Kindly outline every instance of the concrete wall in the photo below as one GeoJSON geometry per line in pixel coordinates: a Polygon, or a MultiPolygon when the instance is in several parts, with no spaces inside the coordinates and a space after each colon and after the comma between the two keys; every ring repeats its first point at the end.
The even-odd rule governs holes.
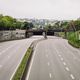
{"type": "Polygon", "coordinates": [[[21,39],[25,38],[25,32],[27,31],[23,30],[16,30],[12,31],[0,31],[0,41],[12,40],[17,39],[21,39]]]}

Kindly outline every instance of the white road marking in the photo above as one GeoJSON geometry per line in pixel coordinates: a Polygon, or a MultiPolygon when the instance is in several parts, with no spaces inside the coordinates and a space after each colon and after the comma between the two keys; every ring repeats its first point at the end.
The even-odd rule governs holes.
{"type": "MultiPolygon", "coordinates": [[[[10,80],[12,80],[13,76],[14,76],[24,56],[24,54],[18,65],[17,66],[15,69],[11,77],[10,77],[10,80]]],[[[30,41],[30,43],[29,45],[27,48],[31,45],[32,42],[35,41],[36,39],[33,40],[33,41],[30,41]]],[[[29,74],[30,74],[30,71],[28,72],[28,75],[27,75],[29,79],[29,74]]],[[[34,60],[35,53],[33,54],[33,60],[34,60]]],[[[31,70],[30,67],[33,67],[30,65],[29,69],[31,70]]],[[[31,64],[32,64],[33,62],[31,64]]],[[[27,39],[28,40],[28,39],[27,39]]],[[[27,42],[28,43],[28,42],[27,42]]],[[[36,47],[35,47],[36,48],[36,47]]],[[[32,60],[32,59],[31,59],[32,60]]],[[[26,77],[27,78],[27,77],[26,77]]],[[[27,80],[28,80],[28,79],[27,80]]]]}
{"type": "Polygon", "coordinates": [[[64,66],[66,66],[66,64],[67,63],[63,62],[64,66]]]}
{"type": "Polygon", "coordinates": [[[50,72],[49,75],[50,79],[52,76],[50,72]]]}
{"type": "Polygon", "coordinates": [[[46,56],[47,57],[48,57],[47,53],[46,56]]]}
{"type": "Polygon", "coordinates": [[[68,67],[64,68],[68,71],[70,71],[68,67]]]}
{"type": "Polygon", "coordinates": [[[63,58],[61,58],[61,61],[63,61],[63,58]]]}
{"type": "Polygon", "coordinates": [[[0,51],[0,56],[2,54],[0,51]]]}
{"type": "Polygon", "coordinates": [[[10,46],[6,49],[4,51],[0,52],[0,55],[8,50],[14,46],[15,45],[12,45],[10,46]]]}
{"type": "Polygon", "coordinates": [[[0,69],[2,66],[3,65],[0,65],[0,69]]]}
{"type": "Polygon", "coordinates": [[[48,66],[50,65],[49,61],[48,64],[47,62],[48,66]]]}
{"type": "Polygon", "coordinates": [[[57,53],[58,55],[59,53],[59,52],[55,47],[55,49],[57,53]]]}
{"type": "Polygon", "coordinates": [[[10,58],[10,56],[7,57],[10,58]]]}
{"type": "Polygon", "coordinates": [[[34,54],[32,58],[31,63],[29,69],[26,80],[29,80],[29,77],[31,70],[34,59],[35,55],[36,52],[33,52],[34,54]]]}
{"type": "Polygon", "coordinates": [[[70,77],[74,80],[75,78],[71,73],[70,77]]]}
{"type": "Polygon", "coordinates": [[[60,57],[61,57],[61,55],[57,55],[60,57]]]}

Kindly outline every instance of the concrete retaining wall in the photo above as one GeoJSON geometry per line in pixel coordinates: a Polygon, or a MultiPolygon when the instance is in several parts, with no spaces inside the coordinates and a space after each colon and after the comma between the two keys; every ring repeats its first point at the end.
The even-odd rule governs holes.
{"type": "Polygon", "coordinates": [[[16,39],[20,39],[27,38],[25,36],[25,32],[27,31],[23,30],[15,30],[13,31],[0,31],[0,41],[12,40],[16,39]]]}

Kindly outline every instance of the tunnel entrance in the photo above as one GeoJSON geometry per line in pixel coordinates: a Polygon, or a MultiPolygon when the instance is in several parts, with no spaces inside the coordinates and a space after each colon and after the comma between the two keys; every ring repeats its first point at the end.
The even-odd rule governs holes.
{"type": "Polygon", "coordinates": [[[39,31],[35,31],[34,33],[33,31],[33,35],[43,35],[43,32],[39,31]]]}
{"type": "Polygon", "coordinates": [[[49,32],[48,30],[47,35],[54,36],[54,32],[49,32]]]}
{"type": "Polygon", "coordinates": [[[31,31],[26,31],[25,36],[27,38],[33,35],[43,35],[43,32],[45,32],[47,36],[54,36],[54,31],[48,30],[50,31],[40,30],[29,30],[31,31]]]}

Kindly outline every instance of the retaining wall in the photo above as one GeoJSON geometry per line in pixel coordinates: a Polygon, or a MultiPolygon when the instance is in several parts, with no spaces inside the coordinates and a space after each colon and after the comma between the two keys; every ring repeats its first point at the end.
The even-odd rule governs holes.
{"type": "Polygon", "coordinates": [[[21,39],[26,38],[25,35],[26,30],[13,30],[11,31],[0,31],[0,41],[12,40],[17,39],[21,39]]]}

